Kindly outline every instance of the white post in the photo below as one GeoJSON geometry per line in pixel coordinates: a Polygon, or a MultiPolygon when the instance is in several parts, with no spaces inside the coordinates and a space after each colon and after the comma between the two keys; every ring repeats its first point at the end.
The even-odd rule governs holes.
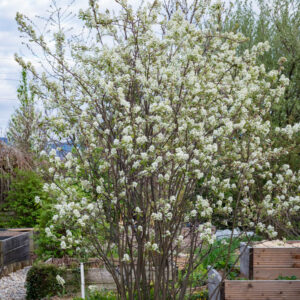
{"type": "Polygon", "coordinates": [[[81,281],[81,296],[84,300],[85,298],[85,287],[84,272],[84,264],[82,263],[80,263],[80,267],[81,281]]]}

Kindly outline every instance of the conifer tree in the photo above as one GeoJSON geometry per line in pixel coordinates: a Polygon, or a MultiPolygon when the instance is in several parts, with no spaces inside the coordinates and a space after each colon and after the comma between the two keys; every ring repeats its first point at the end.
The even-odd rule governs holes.
{"type": "Polygon", "coordinates": [[[12,116],[10,121],[7,135],[9,143],[22,150],[26,152],[30,152],[32,145],[32,134],[34,129],[36,113],[35,108],[35,95],[29,86],[28,81],[27,72],[26,68],[23,68],[21,81],[18,90],[19,107],[12,116]]]}

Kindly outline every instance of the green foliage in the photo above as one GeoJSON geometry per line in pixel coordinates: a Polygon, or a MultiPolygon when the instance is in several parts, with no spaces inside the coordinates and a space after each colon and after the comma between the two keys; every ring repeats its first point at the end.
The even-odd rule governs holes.
{"type": "Polygon", "coordinates": [[[63,287],[58,284],[56,277],[58,275],[63,276],[64,271],[56,266],[52,265],[41,264],[32,267],[29,271],[27,275],[26,282],[25,287],[26,285],[26,300],[35,300],[45,298],[43,297],[53,296],[63,292],[63,287]]]}
{"type": "MultiPolygon", "coordinates": [[[[228,272],[227,277],[229,279],[236,279],[239,275],[239,271],[235,265],[237,261],[238,257],[238,253],[236,251],[240,246],[240,242],[246,242],[249,240],[246,238],[233,238],[229,249],[229,239],[218,240],[208,249],[203,251],[203,257],[200,264],[194,271],[192,275],[192,287],[196,287],[203,286],[207,281],[207,274],[209,266],[215,268],[213,269],[222,270],[228,272]]],[[[257,241],[261,240],[261,237],[257,236],[250,237],[252,241],[257,241]]]]}
{"type": "MultiPolygon", "coordinates": [[[[47,236],[46,231],[45,233],[45,228],[50,227],[53,223],[52,219],[54,214],[52,208],[52,204],[48,199],[48,203],[45,201],[43,204],[43,209],[42,209],[38,219],[38,223],[37,227],[39,228],[39,234],[36,239],[37,248],[36,253],[38,257],[44,260],[51,257],[57,258],[61,258],[65,256],[71,257],[75,257],[75,249],[71,248],[72,249],[62,249],[60,246],[60,242],[55,240],[51,237],[47,236]]],[[[58,236],[65,234],[65,229],[63,224],[56,224],[57,237],[58,236]]],[[[75,229],[74,230],[74,236],[76,236],[75,229]]]]}
{"type": "MultiPolygon", "coordinates": [[[[39,216],[38,221],[39,234],[36,240],[38,246],[36,252],[39,257],[44,260],[51,257],[57,258],[61,258],[65,256],[71,257],[75,257],[76,253],[75,248],[62,249],[60,246],[60,242],[55,240],[51,237],[46,235],[45,228],[55,225],[55,230],[57,237],[61,237],[62,235],[66,235],[66,231],[65,224],[57,222],[54,224],[53,220],[54,212],[53,207],[56,203],[56,200],[49,196],[43,203],[43,207],[39,216]]],[[[78,228],[75,223],[71,231],[74,238],[81,237],[82,233],[78,228]]],[[[86,194],[82,194],[83,197],[88,197],[86,194]]],[[[81,260],[83,255],[81,254],[81,260]]],[[[103,242],[105,241],[103,237],[103,242]]]]}
{"type": "MultiPolygon", "coordinates": [[[[101,291],[90,292],[87,298],[89,300],[115,300],[119,299],[117,295],[114,291],[110,291],[105,290],[101,291]]],[[[206,289],[202,289],[204,290],[199,291],[187,296],[186,299],[193,300],[204,300],[208,299],[208,292],[206,289]]],[[[150,291],[149,300],[154,299],[153,290],[153,289],[150,291]]],[[[73,300],[82,300],[82,298],[81,298],[75,297],[77,298],[73,298],[73,300]]]]}
{"type": "MultiPolygon", "coordinates": [[[[97,291],[89,292],[87,298],[89,300],[115,300],[119,299],[115,291],[101,290],[103,291],[97,291]]],[[[81,298],[75,297],[77,298],[73,298],[73,300],[82,300],[82,298],[81,298]]]]}
{"type": "Polygon", "coordinates": [[[198,292],[193,293],[192,295],[188,295],[186,298],[189,300],[207,300],[209,299],[208,290],[206,289],[204,289],[198,292]]]}
{"type": "Polygon", "coordinates": [[[282,275],[278,276],[277,280],[298,280],[298,279],[295,275],[289,276],[280,276],[282,275]]]}
{"type": "Polygon", "coordinates": [[[60,258],[67,254],[66,253],[65,251],[61,249],[59,242],[53,240],[53,238],[47,236],[45,232],[45,228],[50,226],[53,215],[53,210],[51,209],[51,205],[50,201],[48,202],[44,202],[43,204],[43,208],[39,216],[38,221],[39,234],[36,239],[37,248],[36,253],[41,259],[46,259],[52,257],[56,258],[60,258]]]}
{"type": "MultiPolygon", "coordinates": [[[[259,58],[260,63],[264,64],[268,71],[284,67],[283,74],[291,81],[279,103],[274,103],[272,107],[272,114],[270,120],[274,126],[284,126],[296,123],[300,121],[300,24],[300,2],[297,0],[254,0],[252,1],[246,0],[237,1],[229,14],[222,24],[225,31],[242,32],[248,40],[240,46],[239,51],[241,52],[252,47],[260,42],[269,41],[271,47],[269,51],[259,58]],[[280,66],[278,62],[281,57],[285,57],[288,60],[280,66]]],[[[277,145],[286,149],[295,148],[285,159],[284,163],[289,163],[295,170],[299,169],[300,163],[299,155],[300,149],[300,135],[292,145],[283,139],[275,141],[277,145]]]]}
{"type": "Polygon", "coordinates": [[[117,300],[118,298],[115,292],[109,291],[104,291],[100,292],[101,291],[92,293],[88,296],[88,300],[117,300]]]}
{"type": "Polygon", "coordinates": [[[228,269],[232,267],[235,262],[237,258],[237,254],[235,253],[236,249],[239,249],[240,245],[241,239],[237,238],[233,238],[229,249],[229,240],[227,239],[217,240],[212,246],[209,255],[206,256],[202,261],[203,266],[206,270],[209,266],[213,266],[215,269],[220,270],[225,268],[226,267],[228,269]],[[228,262],[227,261],[227,257],[228,259],[229,257],[228,262]]]}
{"type": "Polygon", "coordinates": [[[6,204],[4,205],[4,209],[15,213],[15,217],[7,221],[6,224],[2,224],[6,227],[33,227],[37,224],[37,220],[39,216],[40,212],[40,205],[35,202],[35,197],[37,196],[44,200],[45,196],[42,190],[43,182],[41,178],[34,172],[29,170],[15,170],[15,176],[11,178],[11,183],[9,192],[8,192],[6,204]]]}
{"type": "Polygon", "coordinates": [[[218,270],[222,270],[229,271],[228,278],[232,279],[238,276],[238,271],[234,267],[237,257],[236,249],[238,249],[240,245],[241,239],[233,238],[230,248],[228,244],[224,244],[224,242],[228,243],[230,241],[226,239],[215,241],[213,245],[205,250],[203,250],[203,256],[201,260],[201,264],[195,269],[191,277],[191,283],[192,287],[197,287],[205,285],[207,281],[207,275],[209,266],[214,268],[218,270]]]}

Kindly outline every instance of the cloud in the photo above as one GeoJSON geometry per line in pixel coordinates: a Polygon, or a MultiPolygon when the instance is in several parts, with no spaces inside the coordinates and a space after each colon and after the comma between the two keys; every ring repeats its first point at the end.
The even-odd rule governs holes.
{"type": "MultiPolygon", "coordinates": [[[[14,60],[14,54],[17,53],[30,58],[30,54],[22,45],[22,41],[20,37],[15,19],[16,13],[19,12],[34,20],[38,27],[43,28],[42,25],[41,19],[36,18],[36,16],[42,16],[46,17],[48,15],[49,7],[51,0],[0,0],[0,131],[7,127],[9,119],[14,110],[18,106],[17,95],[17,88],[20,77],[21,69],[19,65],[14,60]]],[[[118,10],[120,6],[111,0],[100,0],[100,9],[109,9],[118,10]]],[[[71,8],[76,14],[81,9],[87,8],[88,0],[77,0],[71,8]]],[[[64,7],[71,1],[69,0],[56,0],[60,7],[64,7]]],[[[128,1],[135,7],[139,1],[135,0],[128,1]]],[[[76,22],[72,25],[78,26],[76,22]]]]}

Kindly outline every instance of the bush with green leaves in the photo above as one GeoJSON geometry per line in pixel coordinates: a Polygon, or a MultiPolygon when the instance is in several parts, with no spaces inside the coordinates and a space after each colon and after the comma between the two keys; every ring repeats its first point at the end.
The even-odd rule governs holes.
{"type": "Polygon", "coordinates": [[[26,285],[26,300],[35,300],[45,298],[43,297],[53,296],[63,292],[63,285],[59,284],[57,279],[57,275],[63,276],[64,270],[54,265],[40,264],[41,265],[36,265],[32,267],[29,271],[27,275],[26,282],[25,287],[26,285]]]}
{"type": "Polygon", "coordinates": [[[51,264],[40,263],[33,266],[29,271],[27,275],[25,287],[27,292],[26,297],[27,300],[33,300],[41,299],[45,297],[49,297],[57,295],[59,296],[63,295],[67,293],[71,294],[76,293],[80,290],[80,273],[79,268],[66,269],[66,267],[62,266],[58,266],[51,264]]]}
{"type": "Polygon", "coordinates": [[[297,276],[294,275],[290,276],[280,276],[282,275],[278,276],[277,280],[298,280],[297,276]]]}
{"type": "MultiPolygon", "coordinates": [[[[117,300],[118,298],[117,293],[113,291],[101,290],[103,291],[98,291],[90,292],[87,297],[88,300],[117,300]]],[[[188,294],[185,299],[194,300],[204,300],[208,299],[208,293],[207,289],[203,289],[192,294],[188,294]]],[[[149,294],[148,300],[154,299],[153,290],[154,289],[152,289],[149,294]]],[[[72,300],[82,300],[84,299],[80,298],[77,297],[72,300]]],[[[137,297],[133,299],[138,299],[137,297]]]]}
{"type": "Polygon", "coordinates": [[[50,207],[51,206],[46,203],[44,203],[44,204],[38,219],[38,224],[37,226],[39,230],[39,234],[36,239],[37,249],[36,248],[36,253],[40,259],[46,259],[51,257],[58,258],[62,257],[66,255],[65,251],[59,248],[59,243],[55,242],[51,238],[47,236],[47,234],[44,229],[49,225],[49,221],[52,220],[53,213],[50,207]]]}
{"type": "MultiPolygon", "coordinates": [[[[75,257],[75,251],[76,247],[72,247],[67,249],[61,249],[59,241],[53,239],[51,235],[49,237],[49,232],[46,228],[52,228],[53,220],[57,219],[55,215],[54,205],[58,204],[55,198],[49,196],[46,200],[41,203],[41,208],[40,214],[38,218],[38,224],[39,234],[37,238],[36,242],[38,246],[36,252],[36,253],[41,259],[45,260],[51,257],[57,258],[61,258],[65,256],[71,257],[75,257]]],[[[57,224],[58,235],[63,235],[66,231],[67,228],[62,224],[57,224]]],[[[82,233],[79,229],[75,227],[71,229],[73,238],[80,237],[82,233]]],[[[82,197],[88,197],[88,195],[82,193],[82,197]]],[[[73,187],[79,190],[78,185],[73,187]]],[[[83,259],[82,253],[79,258],[83,259]]],[[[104,238],[101,240],[104,242],[104,238]]]]}
{"type": "Polygon", "coordinates": [[[45,195],[42,188],[43,184],[43,179],[33,171],[29,170],[15,170],[15,176],[11,178],[11,182],[10,189],[8,193],[4,207],[5,210],[14,212],[14,217],[9,219],[4,225],[6,227],[33,227],[37,225],[37,220],[40,214],[40,205],[34,201],[36,197],[38,197],[43,200],[45,200],[45,195]]]}
{"type": "MultiPolygon", "coordinates": [[[[56,258],[61,258],[65,256],[73,257],[75,252],[74,248],[68,249],[61,249],[60,242],[54,240],[50,237],[45,229],[51,224],[54,213],[52,209],[51,210],[51,205],[53,205],[49,199],[48,202],[44,202],[38,220],[38,224],[37,226],[39,230],[39,234],[36,239],[37,248],[36,253],[38,257],[44,260],[51,257],[56,258]]],[[[62,233],[66,231],[63,225],[58,230],[62,233]]],[[[74,235],[76,231],[74,228],[74,235]]]]}

